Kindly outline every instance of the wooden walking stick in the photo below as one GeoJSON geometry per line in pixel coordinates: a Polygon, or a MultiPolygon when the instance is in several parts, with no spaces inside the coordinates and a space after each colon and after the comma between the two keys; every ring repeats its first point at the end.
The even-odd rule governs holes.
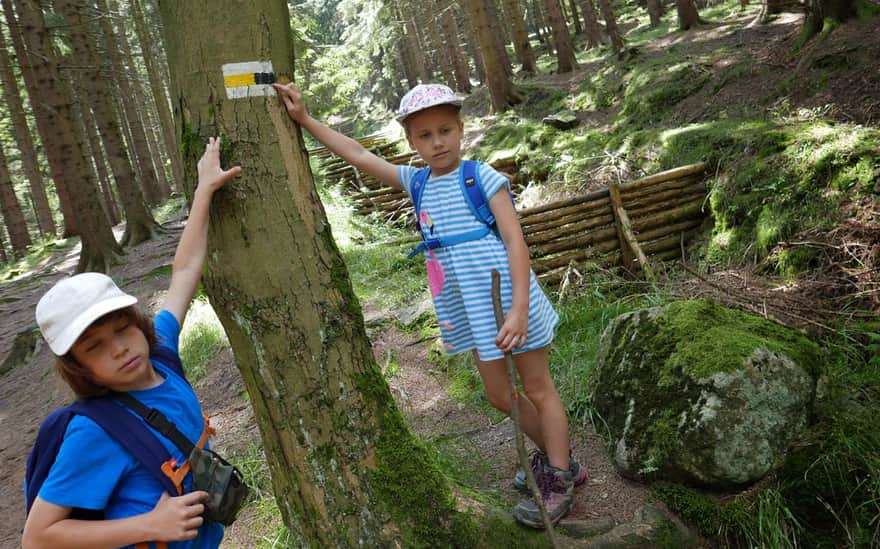
{"type": "MultiPolygon", "coordinates": [[[[526,475],[527,484],[538,507],[545,526],[546,533],[552,547],[558,548],[554,535],[552,523],[548,514],[529,463],[525,448],[523,432],[520,425],[519,408],[516,371],[512,353],[508,351],[504,353],[508,374],[509,385],[511,397],[511,416],[515,429],[515,438],[520,464],[526,475]]],[[[500,290],[500,274],[497,269],[492,269],[492,298],[497,329],[500,330],[504,320],[504,314],[502,308],[500,290]]]]}

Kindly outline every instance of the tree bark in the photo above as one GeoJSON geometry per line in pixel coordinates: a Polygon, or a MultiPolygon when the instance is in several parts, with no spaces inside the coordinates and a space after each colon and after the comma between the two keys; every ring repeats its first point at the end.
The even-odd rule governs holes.
{"type": "MultiPolygon", "coordinates": [[[[81,120],[82,130],[87,139],[83,144],[87,163],[93,164],[98,184],[99,190],[103,200],[104,210],[111,227],[121,222],[120,213],[113,194],[107,169],[107,162],[106,155],[96,128],[96,122],[94,114],[87,103],[77,98],[80,109],[79,116],[81,120]]],[[[81,82],[78,82],[79,88],[83,87],[81,82]]]]}
{"type": "Polygon", "coordinates": [[[583,28],[581,25],[581,21],[579,17],[577,4],[577,0],[569,0],[570,18],[574,26],[575,33],[579,34],[583,32],[583,28]]]}
{"type": "Polygon", "coordinates": [[[805,4],[806,8],[806,16],[804,21],[801,35],[799,39],[801,44],[805,43],[810,38],[823,30],[826,19],[836,22],[841,23],[855,16],[857,12],[855,0],[806,0],[805,4]]]}
{"type": "Polygon", "coordinates": [[[576,61],[573,46],[569,32],[561,11],[559,0],[545,0],[545,4],[553,35],[553,39],[556,51],[557,65],[557,73],[564,73],[573,71],[576,65],[576,61]]]}
{"type": "MultiPolygon", "coordinates": [[[[468,48],[469,53],[474,62],[475,70],[479,82],[485,85],[487,81],[486,71],[481,52],[481,48],[477,36],[477,28],[475,23],[469,16],[465,18],[467,22],[467,32],[465,34],[466,39],[465,42],[468,48]]],[[[467,3],[462,7],[467,11],[467,3]]]]}
{"type": "Polygon", "coordinates": [[[586,31],[587,41],[587,48],[598,47],[601,43],[601,29],[599,25],[596,13],[596,9],[593,0],[581,0],[581,10],[586,31]]]}
{"type": "Polygon", "coordinates": [[[156,105],[160,121],[163,141],[170,160],[173,181],[172,188],[178,192],[182,192],[183,174],[178,144],[174,132],[174,123],[171,116],[167,91],[167,87],[155,60],[158,55],[165,53],[160,50],[154,51],[152,41],[141,4],[140,0],[133,0],[131,2],[136,32],[143,56],[153,97],[156,105]]]}
{"type": "Polygon", "coordinates": [[[365,546],[454,545],[449,532],[455,511],[450,489],[422,445],[411,436],[373,359],[361,312],[313,182],[301,133],[290,120],[277,97],[226,98],[221,68],[230,61],[270,61],[279,79],[291,78],[293,56],[287,3],[280,0],[202,0],[198,1],[160,0],[172,80],[172,102],[184,157],[186,194],[192,196],[193,169],[209,135],[223,134],[223,165],[242,165],[242,175],[213,197],[204,285],[227,333],[253,405],[271,472],[277,503],[295,546],[342,547],[365,546]]]}
{"type": "Polygon", "coordinates": [[[496,51],[494,55],[501,61],[501,66],[508,78],[513,77],[513,68],[507,51],[502,22],[499,15],[496,3],[494,0],[490,2],[484,2],[484,10],[486,19],[490,30],[490,34],[493,38],[492,45],[496,51]]]}
{"type": "MultiPolygon", "coordinates": [[[[441,35],[440,25],[435,21],[430,21],[425,27],[434,51],[434,57],[442,75],[446,85],[453,89],[456,89],[456,82],[452,67],[451,61],[441,35]]],[[[422,14],[426,20],[428,15],[434,17],[441,12],[439,4],[436,0],[420,4],[425,8],[422,14]]]]}
{"type": "MultiPolygon", "coordinates": [[[[47,112],[47,101],[43,96],[43,90],[32,66],[33,62],[25,46],[20,26],[11,0],[0,0],[9,29],[12,43],[22,71],[22,76],[26,86],[38,131],[45,151],[59,149],[61,145],[57,141],[56,133],[49,120],[51,113],[47,112]]],[[[74,210],[70,202],[65,185],[68,176],[64,171],[63,166],[59,165],[57,155],[50,156],[47,152],[46,156],[62,214],[63,224],[62,236],[69,237],[77,234],[77,228],[74,210]]]]}
{"type": "Polygon", "coordinates": [[[56,228],[49,203],[42,175],[40,171],[38,158],[32,134],[28,125],[22,99],[7,46],[5,36],[0,31],[0,76],[2,76],[3,96],[8,108],[17,146],[21,156],[22,169],[29,184],[30,193],[33,203],[38,227],[41,234],[54,236],[56,228]]]}
{"type": "Polygon", "coordinates": [[[164,168],[163,155],[151,116],[151,108],[152,102],[147,99],[144,92],[142,79],[133,58],[123,18],[117,15],[118,7],[116,0],[107,0],[110,11],[108,17],[115,20],[117,41],[121,46],[121,60],[130,84],[130,88],[133,92],[134,105],[141,125],[143,129],[148,152],[147,159],[152,165],[156,178],[157,203],[169,196],[171,191],[164,168]]]}
{"type": "Polygon", "coordinates": [[[9,172],[5,153],[0,147],[0,207],[11,244],[13,257],[20,257],[26,254],[27,249],[32,243],[21,207],[15,194],[12,181],[9,172]]]}
{"type": "Polygon", "coordinates": [[[522,11],[518,0],[503,0],[504,14],[511,27],[514,49],[522,71],[528,73],[536,73],[537,71],[535,56],[530,44],[528,33],[522,11]]]}
{"type": "Polygon", "coordinates": [[[694,0],[676,0],[676,5],[679,24],[679,29],[684,31],[692,28],[699,23],[699,14],[694,0]]]}
{"type": "Polygon", "coordinates": [[[78,272],[86,271],[107,272],[121,250],[115,239],[102,207],[92,171],[87,166],[70,106],[71,101],[64,93],[54,53],[38,2],[31,0],[19,0],[16,5],[23,42],[30,54],[31,69],[41,92],[41,99],[46,101],[46,108],[42,110],[46,117],[47,126],[53,130],[49,141],[44,137],[43,142],[56,144],[57,149],[46,149],[47,155],[58,167],[64,178],[71,207],[76,212],[82,247],[77,268],[78,272]]]}
{"type": "Polygon", "coordinates": [[[600,9],[606,24],[606,30],[612,45],[612,49],[616,52],[620,52],[623,48],[624,43],[616,22],[616,18],[613,9],[609,0],[599,0],[600,9]]]}
{"type": "Polygon", "coordinates": [[[489,89],[492,107],[494,112],[502,112],[515,102],[521,100],[504,68],[504,62],[500,57],[496,44],[498,38],[493,35],[490,18],[486,8],[488,4],[482,0],[467,0],[465,4],[469,17],[473,23],[478,44],[478,52],[481,56],[486,73],[486,83],[489,89]]]}
{"type": "Polygon", "coordinates": [[[117,86],[121,99],[120,103],[125,115],[125,119],[129,128],[132,145],[132,153],[139,169],[140,183],[147,203],[152,206],[158,203],[162,197],[156,172],[153,167],[146,139],[146,133],[139,116],[135,102],[137,97],[130,80],[130,75],[124,65],[120,51],[122,46],[112,25],[111,14],[106,0],[97,0],[97,7],[101,13],[100,22],[106,43],[106,53],[109,58],[110,64],[117,76],[117,86]]]}
{"type": "Polygon", "coordinates": [[[418,70],[419,78],[421,82],[425,83],[430,81],[430,75],[424,53],[421,47],[421,42],[415,22],[412,17],[408,17],[405,21],[407,41],[409,45],[409,49],[415,58],[416,66],[418,70]]]}
{"type": "Polygon", "coordinates": [[[126,228],[121,243],[126,246],[133,246],[153,237],[161,230],[144,201],[118,122],[111,95],[112,83],[102,69],[97,52],[96,32],[88,32],[86,22],[93,19],[92,14],[83,12],[85,7],[81,0],[56,0],[56,4],[65,17],[69,31],[73,57],[83,74],[83,79],[108,158],[116,187],[125,212],[126,228]]]}
{"type": "Polygon", "coordinates": [[[442,9],[441,20],[441,24],[449,58],[452,60],[457,90],[466,93],[470,93],[472,89],[469,68],[461,46],[455,12],[455,5],[450,1],[445,3],[445,7],[442,9]]]}
{"type": "Polygon", "coordinates": [[[649,15],[650,25],[651,28],[656,28],[660,25],[663,12],[663,6],[660,0],[646,0],[647,4],[647,11],[649,15]]]}

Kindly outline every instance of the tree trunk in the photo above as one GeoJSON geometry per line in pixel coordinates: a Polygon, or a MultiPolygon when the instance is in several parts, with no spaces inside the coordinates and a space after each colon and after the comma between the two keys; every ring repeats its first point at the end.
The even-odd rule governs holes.
{"type": "MultiPolygon", "coordinates": [[[[87,163],[93,163],[99,190],[103,200],[103,205],[105,213],[111,226],[117,225],[121,220],[120,213],[113,194],[108,176],[106,155],[96,128],[96,122],[94,114],[85,101],[77,98],[80,109],[79,116],[81,120],[82,130],[86,140],[83,145],[87,163]]],[[[77,86],[83,87],[80,81],[77,86]]]]}
{"type": "Polygon", "coordinates": [[[581,10],[586,31],[587,41],[587,47],[592,48],[601,45],[601,29],[599,25],[593,0],[581,0],[581,10]]]}
{"type": "MultiPolygon", "coordinates": [[[[456,89],[456,80],[453,72],[451,60],[442,38],[440,27],[434,20],[425,25],[431,43],[435,54],[435,59],[446,85],[453,89],[456,89]]],[[[433,0],[422,4],[424,8],[422,15],[426,20],[428,15],[434,17],[442,11],[437,0],[433,0]]]]}
{"type": "Polygon", "coordinates": [[[132,55],[123,19],[115,15],[119,9],[116,0],[108,0],[110,23],[112,28],[112,18],[116,21],[116,31],[117,42],[121,47],[121,60],[130,89],[133,93],[132,97],[139,121],[143,129],[146,147],[148,152],[146,157],[152,166],[156,179],[157,194],[156,203],[168,197],[171,192],[164,169],[163,157],[149,112],[151,103],[145,96],[140,75],[132,55]]]}
{"type": "Polygon", "coordinates": [[[802,45],[805,42],[810,38],[823,30],[826,20],[841,23],[855,16],[857,12],[855,0],[806,0],[805,4],[806,8],[806,15],[799,40],[802,45]]]}
{"type": "Polygon", "coordinates": [[[11,244],[13,257],[20,257],[26,254],[28,246],[32,243],[21,207],[15,194],[11,178],[8,169],[5,152],[0,147],[0,207],[11,244]]]}
{"type": "Polygon", "coordinates": [[[656,28],[660,25],[663,12],[662,4],[660,0],[647,0],[647,10],[649,15],[650,25],[651,28],[656,28]]]}
{"type": "Polygon", "coordinates": [[[573,71],[576,65],[576,61],[573,46],[569,32],[561,11],[559,0],[545,0],[545,4],[553,35],[553,40],[555,45],[557,62],[557,73],[564,73],[573,71]]]}
{"type": "Polygon", "coordinates": [[[461,42],[459,37],[458,26],[455,13],[455,5],[451,2],[445,2],[445,6],[442,10],[441,19],[441,23],[449,57],[452,60],[456,83],[456,90],[466,93],[470,93],[472,89],[470,78],[470,71],[464,54],[461,47],[461,42]]]}
{"type": "Polygon", "coordinates": [[[427,63],[421,46],[421,42],[415,22],[412,17],[408,17],[405,22],[406,28],[406,34],[410,52],[414,55],[420,81],[425,83],[430,81],[430,75],[428,71],[427,63]]]}
{"type": "Polygon", "coordinates": [[[511,27],[512,32],[514,49],[523,72],[535,74],[537,71],[535,56],[530,44],[528,33],[521,8],[518,0],[503,0],[504,14],[511,27]]]}
{"type": "Polygon", "coordinates": [[[401,13],[399,0],[391,4],[391,9],[393,9],[395,18],[398,23],[399,32],[397,35],[396,46],[409,90],[415,87],[418,83],[417,71],[413,53],[408,42],[407,28],[403,25],[404,19],[401,13]]]}
{"type": "Polygon", "coordinates": [[[676,5],[680,30],[688,30],[695,26],[699,23],[699,15],[694,0],[676,0],[676,5]]]}
{"type": "Polygon", "coordinates": [[[47,118],[48,126],[54,132],[49,140],[44,138],[44,143],[50,142],[58,145],[57,149],[47,149],[47,156],[57,165],[64,176],[71,207],[76,212],[82,247],[77,268],[78,272],[88,271],[107,272],[121,249],[117,243],[104,213],[92,171],[87,166],[70,107],[70,99],[64,94],[54,52],[38,3],[31,0],[19,0],[16,5],[24,45],[31,54],[29,58],[34,77],[39,84],[42,100],[46,101],[46,108],[42,110],[47,118]]]}
{"type": "Polygon", "coordinates": [[[9,112],[16,143],[20,153],[23,172],[28,182],[40,234],[54,236],[56,229],[39,164],[32,134],[28,125],[21,96],[4,35],[0,31],[0,76],[2,76],[3,96],[9,112]]]}
{"type": "Polygon", "coordinates": [[[106,44],[107,53],[111,66],[117,75],[117,85],[121,98],[121,104],[129,129],[133,147],[132,153],[139,168],[140,181],[146,201],[151,206],[157,204],[162,198],[156,171],[154,170],[146,138],[146,133],[137,111],[137,93],[130,79],[130,73],[125,67],[120,49],[122,45],[112,24],[111,13],[105,0],[97,0],[97,6],[102,15],[100,21],[106,44]]]}
{"type": "Polygon", "coordinates": [[[494,55],[501,61],[501,65],[508,79],[513,76],[513,68],[507,51],[502,22],[501,22],[495,0],[490,2],[485,2],[484,9],[491,35],[493,38],[492,46],[496,51],[494,55]]]}
{"type": "MultiPolygon", "coordinates": [[[[476,24],[469,16],[465,18],[467,22],[467,32],[465,34],[466,39],[465,42],[468,48],[470,55],[474,62],[475,70],[479,82],[485,85],[487,82],[486,72],[477,35],[476,24]]],[[[467,9],[466,3],[463,8],[467,9]]]]}
{"type": "Polygon", "coordinates": [[[113,99],[111,95],[112,83],[108,78],[106,72],[101,70],[101,64],[97,54],[96,32],[88,33],[86,21],[92,20],[91,13],[83,13],[84,6],[80,0],[56,0],[56,4],[65,17],[69,31],[73,57],[83,74],[87,92],[109,161],[114,180],[125,212],[126,228],[121,243],[126,246],[133,246],[151,238],[161,230],[144,201],[122,134],[113,105],[113,99]]]}
{"type": "MultiPolygon", "coordinates": [[[[20,65],[24,82],[26,86],[38,131],[45,151],[58,151],[62,145],[57,142],[57,134],[49,121],[53,113],[48,112],[48,101],[43,97],[44,91],[32,66],[34,64],[24,44],[21,26],[17,23],[18,19],[12,6],[12,0],[1,0],[5,17],[10,30],[10,37],[20,65]]],[[[69,237],[77,234],[77,226],[75,212],[68,198],[68,194],[65,188],[65,183],[70,176],[64,172],[64,167],[60,165],[58,155],[50,155],[46,155],[62,214],[63,226],[62,236],[69,237]]]]}
{"type": "Polygon", "coordinates": [[[153,50],[152,42],[141,5],[140,0],[132,0],[131,5],[138,39],[143,55],[142,55],[147,71],[152,94],[158,111],[164,144],[169,157],[172,170],[172,188],[179,193],[183,191],[183,173],[178,145],[174,132],[174,123],[171,116],[166,85],[155,60],[157,55],[164,54],[160,47],[157,52],[153,50]]]}
{"type": "Polygon", "coordinates": [[[583,28],[581,25],[581,21],[579,17],[577,6],[577,0],[569,0],[569,4],[570,18],[574,26],[575,32],[577,34],[583,33],[583,28]]]}
{"type": "Polygon", "coordinates": [[[623,48],[624,43],[616,22],[616,18],[613,9],[609,0],[599,0],[600,9],[606,24],[606,30],[612,45],[612,49],[616,52],[620,52],[623,48]]]}
{"type": "Polygon", "coordinates": [[[512,104],[521,100],[504,68],[504,62],[500,57],[491,25],[490,16],[487,12],[487,3],[482,0],[467,0],[465,4],[469,17],[473,24],[478,44],[478,52],[481,56],[486,73],[486,83],[489,89],[492,107],[494,112],[501,112],[505,110],[512,104]]]}
{"type": "Polygon", "coordinates": [[[548,49],[549,55],[555,55],[553,41],[549,39],[550,32],[547,27],[546,17],[544,11],[545,5],[543,0],[531,0],[527,2],[530,7],[530,13],[532,14],[535,26],[535,31],[538,38],[548,49]]]}
{"type": "Polygon", "coordinates": [[[410,434],[373,359],[358,304],[313,182],[301,133],[288,118],[277,96],[227,99],[221,67],[230,60],[271,62],[276,75],[283,81],[291,77],[293,55],[286,1],[256,0],[244,3],[231,0],[160,0],[172,80],[172,101],[183,153],[187,197],[192,197],[193,170],[209,136],[223,134],[223,165],[241,164],[244,173],[213,198],[204,286],[227,333],[253,405],[270,468],[278,506],[291,536],[291,546],[350,547],[453,545],[450,531],[455,511],[450,489],[423,446],[410,434]]]}

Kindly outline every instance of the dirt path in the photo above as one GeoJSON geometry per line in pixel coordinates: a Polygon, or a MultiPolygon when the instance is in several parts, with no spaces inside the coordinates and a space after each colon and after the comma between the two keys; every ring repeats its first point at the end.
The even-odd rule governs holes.
{"type": "MultiPolygon", "coordinates": [[[[400,369],[389,381],[394,397],[417,434],[436,443],[461,464],[473,464],[476,474],[467,475],[474,488],[489,492],[495,499],[512,508],[519,497],[510,484],[517,465],[512,424],[451,400],[446,393],[447,377],[427,361],[427,344],[392,327],[372,333],[375,356],[380,365],[391,350],[400,369]]],[[[40,422],[49,411],[68,402],[71,393],[52,374],[52,355],[39,338],[33,353],[0,377],[0,517],[0,547],[18,547],[24,517],[21,491],[25,460],[40,422]]],[[[646,498],[645,488],[617,477],[595,433],[586,425],[572,425],[573,451],[588,470],[588,482],[579,490],[572,518],[608,517],[618,522],[628,521],[646,498]]],[[[233,361],[231,351],[225,350],[217,357],[208,375],[195,386],[205,409],[220,432],[214,443],[225,451],[242,452],[259,444],[253,413],[245,397],[243,383],[233,361]]],[[[0,315],[4,319],[0,331],[0,360],[7,359],[17,334],[30,333],[36,328],[33,318],[34,305],[47,287],[75,268],[78,248],[60,251],[40,264],[35,272],[0,287],[0,315]]],[[[170,264],[179,234],[180,223],[170,223],[166,235],[128,251],[125,265],[111,273],[124,289],[138,297],[142,306],[155,311],[167,286],[168,276],[157,270],[170,264]]],[[[244,516],[228,533],[224,547],[251,547],[270,527],[254,516],[244,516]]]]}

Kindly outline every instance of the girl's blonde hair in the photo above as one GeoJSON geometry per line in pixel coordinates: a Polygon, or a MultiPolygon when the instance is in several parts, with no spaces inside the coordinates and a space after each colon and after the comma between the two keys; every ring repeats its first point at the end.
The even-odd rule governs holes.
{"type": "MultiPolygon", "coordinates": [[[[107,395],[109,389],[94,382],[94,378],[91,372],[74,358],[73,353],[69,351],[64,355],[56,357],[54,368],[56,372],[61,378],[74,392],[78,398],[85,399],[107,395]]],[[[101,317],[89,326],[96,326],[122,317],[126,318],[136,325],[144,335],[149,345],[149,353],[152,354],[156,347],[157,339],[152,319],[143,313],[135,306],[130,306],[109,313],[101,317]]]]}

